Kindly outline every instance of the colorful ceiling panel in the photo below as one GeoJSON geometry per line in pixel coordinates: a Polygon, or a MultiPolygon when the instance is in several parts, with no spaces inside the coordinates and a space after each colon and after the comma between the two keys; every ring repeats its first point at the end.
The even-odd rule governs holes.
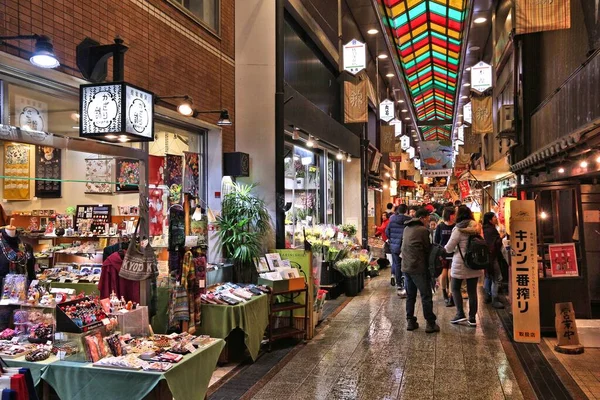
{"type": "MultiPolygon", "coordinates": [[[[389,29],[402,72],[406,80],[418,123],[430,121],[451,120],[453,116],[460,62],[461,51],[464,40],[463,36],[468,0],[378,0],[381,7],[381,15],[384,23],[389,29]]],[[[446,127],[428,127],[426,132],[431,132],[431,138],[446,135],[446,127]]]]}
{"type": "Polygon", "coordinates": [[[437,126],[419,127],[420,130],[425,141],[426,140],[451,140],[451,135],[452,125],[443,125],[441,126],[437,126]]]}

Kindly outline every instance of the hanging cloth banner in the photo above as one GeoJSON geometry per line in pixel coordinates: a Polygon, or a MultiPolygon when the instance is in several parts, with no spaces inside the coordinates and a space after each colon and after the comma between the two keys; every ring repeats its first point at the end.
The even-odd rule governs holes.
{"type": "Polygon", "coordinates": [[[459,181],[458,184],[460,190],[460,194],[461,200],[463,200],[470,195],[471,191],[471,188],[468,180],[464,179],[459,181]]]}
{"type": "Polygon", "coordinates": [[[513,322],[513,337],[516,342],[533,343],[540,343],[540,321],[538,273],[538,263],[535,200],[515,200],[510,203],[510,224],[512,233],[511,238],[511,247],[514,254],[511,258],[511,287],[513,322]]]}
{"type": "Polygon", "coordinates": [[[27,145],[14,144],[5,146],[4,165],[4,175],[17,178],[21,177],[27,179],[15,179],[5,178],[3,182],[4,184],[4,194],[3,198],[6,200],[29,200],[30,198],[30,170],[30,147],[27,145]]]}
{"type": "Polygon", "coordinates": [[[380,126],[380,147],[382,153],[391,153],[395,151],[395,126],[380,126]]]}
{"type": "Polygon", "coordinates": [[[185,166],[183,180],[183,193],[190,194],[193,198],[198,197],[199,179],[199,154],[197,153],[184,152],[185,162],[185,166]]]}
{"type": "Polygon", "coordinates": [[[389,161],[392,163],[402,162],[404,153],[400,152],[391,152],[393,153],[389,153],[389,161]]]}
{"type": "Polygon", "coordinates": [[[363,80],[356,84],[346,80],[344,83],[344,123],[365,123],[368,121],[367,92],[367,80],[363,80]]]}
{"type": "Polygon", "coordinates": [[[178,204],[182,203],[182,194],[183,172],[183,158],[182,156],[167,154],[166,157],[165,183],[169,189],[168,204],[169,207],[174,204],[178,204]]]}
{"type": "Polygon", "coordinates": [[[568,29],[571,27],[570,0],[543,1],[537,0],[516,0],[515,4],[516,18],[516,35],[551,30],[568,29]]]}
{"type": "Polygon", "coordinates": [[[39,198],[61,198],[61,151],[62,150],[46,146],[36,146],[36,159],[35,174],[36,178],[50,179],[52,180],[36,180],[35,185],[35,196],[39,198]]]}
{"type": "Polygon", "coordinates": [[[464,133],[465,131],[465,142],[463,147],[464,153],[480,153],[481,139],[479,135],[474,135],[472,132],[472,128],[465,128],[464,133]]]}
{"type": "Polygon", "coordinates": [[[411,160],[408,153],[402,153],[399,169],[401,171],[407,171],[410,169],[411,161],[411,160]]]}
{"type": "Polygon", "coordinates": [[[473,134],[485,134],[493,132],[492,105],[492,100],[491,96],[481,98],[473,97],[472,100],[472,117],[473,121],[471,130],[473,134]]]}

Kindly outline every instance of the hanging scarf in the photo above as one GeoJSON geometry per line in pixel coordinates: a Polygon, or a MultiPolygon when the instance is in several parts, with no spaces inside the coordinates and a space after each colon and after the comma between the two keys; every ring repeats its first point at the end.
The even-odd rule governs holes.
{"type": "Polygon", "coordinates": [[[30,255],[25,246],[18,238],[12,238],[6,234],[5,230],[2,230],[2,234],[0,236],[0,249],[9,263],[9,269],[10,273],[23,274],[27,274],[27,263],[30,259],[30,255]],[[16,243],[17,249],[14,248],[16,243]],[[11,247],[11,242],[13,242],[11,247]]]}

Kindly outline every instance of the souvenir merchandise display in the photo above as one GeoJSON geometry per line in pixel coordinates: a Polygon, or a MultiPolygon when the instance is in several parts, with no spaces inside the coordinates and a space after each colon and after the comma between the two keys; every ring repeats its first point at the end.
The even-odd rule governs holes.
{"type": "Polygon", "coordinates": [[[35,259],[31,247],[23,242],[17,233],[17,229],[13,224],[13,218],[11,218],[11,224],[0,231],[0,278],[3,278],[7,275],[12,274],[27,275],[27,278],[34,279],[35,275],[34,271],[35,259]]]}
{"type": "Polygon", "coordinates": [[[0,304],[21,304],[25,302],[27,298],[27,275],[19,275],[13,274],[5,276],[3,282],[3,286],[2,297],[0,301],[0,304]]]}
{"type": "Polygon", "coordinates": [[[69,332],[78,333],[85,332],[109,322],[107,315],[98,299],[91,299],[87,296],[79,299],[67,302],[61,303],[56,307],[57,313],[57,327],[60,332],[69,332]]]}
{"type": "Polygon", "coordinates": [[[80,232],[85,233],[90,233],[96,235],[103,235],[108,234],[108,226],[111,222],[111,205],[77,205],[74,224],[76,229],[80,232]]]}
{"type": "Polygon", "coordinates": [[[196,325],[201,324],[201,296],[205,293],[206,283],[206,258],[201,255],[194,256],[193,251],[187,251],[183,256],[180,269],[171,271],[172,282],[170,293],[170,301],[168,309],[168,319],[169,329],[176,331],[184,330],[180,323],[185,321],[188,325],[193,333],[196,325]]]}
{"type": "Polygon", "coordinates": [[[265,286],[250,284],[240,284],[226,283],[208,289],[206,293],[201,296],[202,303],[208,304],[235,305],[244,303],[256,296],[260,296],[264,294],[270,293],[270,289],[265,286]]]}
{"type": "Polygon", "coordinates": [[[81,264],[75,263],[57,263],[54,267],[45,269],[42,272],[37,278],[41,281],[50,281],[71,282],[75,283],[80,282],[98,282],[100,278],[102,264],[86,263],[81,264]]]}

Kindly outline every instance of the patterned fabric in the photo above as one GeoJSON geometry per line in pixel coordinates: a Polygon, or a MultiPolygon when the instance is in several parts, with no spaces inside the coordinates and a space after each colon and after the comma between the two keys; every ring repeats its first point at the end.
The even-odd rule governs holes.
{"type": "Polygon", "coordinates": [[[472,134],[484,134],[493,132],[492,104],[492,100],[491,96],[481,97],[472,97],[472,134]]]}
{"type": "Polygon", "coordinates": [[[199,179],[199,153],[194,153],[184,152],[185,162],[185,171],[183,179],[183,192],[189,194],[193,197],[198,197],[199,179]]]}
{"type": "Polygon", "coordinates": [[[174,204],[181,204],[182,200],[183,158],[182,156],[172,155],[168,154],[166,158],[165,183],[169,190],[168,205],[170,206],[174,204]]]}
{"type": "Polygon", "coordinates": [[[3,198],[7,200],[29,200],[30,196],[30,183],[29,179],[30,165],[30,147],[27,145],[16,145],[5,145],[4,164],[4,175],[17,178],[28,178],[26,179],[11,179],[7,178],[3,180],[4,186],[4,193],[3,198]]]}
{"type": "Polygon", "coordinates": [[[117,159],[117,179],[116,192],[138,192],[140,179],[139,172],[139,168],[140,164],[139,160],[131,159],[117,159]]]}
{"type": "Polygon", "coordinates": [[[368,122],[367,91],[367,80],[362,80],[357,84],[348,81],[344,82],[344,91],[345,95],[344,100],[344,123],[361,123],[368,122]]]}
{"type": "Polygon", "coordinates": [[[113,159],[85,159],[86,167],[86,193],[101,193],[108,194],[112,193],[112,184],[111,186],[113,167],[113,159]]]}
{"type": "Polygon", "coordinates": [[[570,0],[559,0],[555,1],[547,0],[516,0],[515,5],[516,21],[516,34],[524,34],[536,32],[563,29],[567,29],[571,28],[570,0]]]}

